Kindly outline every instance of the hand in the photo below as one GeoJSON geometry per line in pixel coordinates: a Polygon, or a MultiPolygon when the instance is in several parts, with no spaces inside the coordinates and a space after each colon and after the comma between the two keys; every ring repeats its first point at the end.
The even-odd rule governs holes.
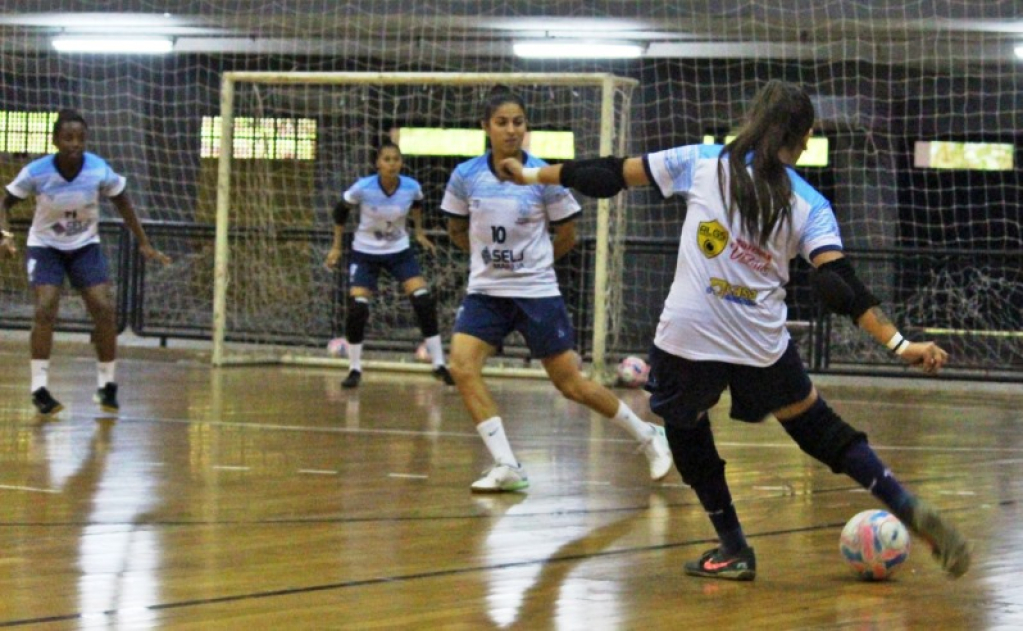
{"type": "Polygon", "coordinates": [[[168,265],[172,261],[170,257],[157,250],[150,245],[145,245],[140,247],[140,251],[146,260],[151,261],[157,261],[164,265],[168,265]]]}
{"type": "Polygon", "coordinates": [[[328,269],[333,270],[336,266],[341,256],[341,248],[332,248],[328,253],[324,266],[328,269]]]}
{"type": "Polygon", "coordinates": [[[427,237],[423,234],[417,233],[416,238],[417,243],[425,250],[434,256],[436,253],[436,247],[434,243],[427,237]]]}
{"type": "Polygon", "coordinates": [[[948,360],[948,353],[933,342],[909,342],[905,350],[900,356],[902,360],[913,366],[918,366],[926,373],[937,373],[948,360]]]}
{"type": "Polygon", "coordinates": [[[17,253],[17,247],[14,239],[5,237],[0,240],[0,259],[5,258],[9,256],[14,257],[17,253]]]}
{"type": "Polygon", "coordinates": [[[523,165],[519,159],[515,158],[505,158],[498,165],[498,175],[500,179],[513,182],[521,185],[525,184],[522,175],[523,165]]]}

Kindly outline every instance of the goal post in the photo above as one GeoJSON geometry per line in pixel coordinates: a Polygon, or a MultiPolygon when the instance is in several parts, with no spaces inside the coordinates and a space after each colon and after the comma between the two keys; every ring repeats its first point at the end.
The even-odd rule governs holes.
{"type": "MultiPolygon", "coordinates": [[[[479,129],[480,106],[493,85],[509,85],[525,101],[533,143],[546,131],[561,135],[580,156],[622,154],[628,150],[631,101],[637,80],[603,73],[227,72],[222,75],[220,115],[208,144],[216,159],[216,186],[212,363],[217,366],[258,363],[346,366],[346,359],[329,357],[324,349],[330,337],[341,336],[339,307],[344,296],[342,275],[321,269],[331,237],[330,209],[350,184],[373,171],[369,156],[382,139],[400,139],[402,128],[479,129]],[[276,133],[297,127],[306,129],[307,151],[299,145],[280,150],[286,140],[276,133]]],[[[608,379],[608,354],[621,306],[621,277],[625,230],[623,195],[607,201],[576,197],[585,210],[577,228],[587,253],[559,266],[559,276],[574,287],[565,300],[574,317],[585,320],[576,332],[597,378],[608,379]]],[[[408,153],[403,146],[405,173],[421,182],[426,198],[426,231],[439,245],[437,256],[420,256],[427,282],[435,288],[443,338],[449,341],[455,311],[464,293],[469,266],[463,255],[447,245],[438,206],[452,165],[481,153],[457,154],[435,146],[436,155],[408,153]]],[[[373,298],[363,364],[370,369],[413,371],[430,369],[412,359],[419,336],[400,288],[386,281],[373,298]]],[[[512,359],[497,363],[486,372],[516,376],[544,376],[540,368],[523,368],[512,359]]],[[[569,156],[563,153],[547,156],[527,148],[554,163],[569,156]]]]}

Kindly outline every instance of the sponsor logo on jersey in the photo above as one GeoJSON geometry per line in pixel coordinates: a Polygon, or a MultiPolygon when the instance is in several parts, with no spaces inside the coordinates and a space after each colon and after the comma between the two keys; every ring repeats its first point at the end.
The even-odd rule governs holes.
{"type": "Polygon", "coordinates": [[[765,272],[768,268],[772,260],[772,255],[754,244],[750,243],[739,237],[738,237],[730,243],[730,259],[738,262],[758,272],[765,272]]]}
{"type": "Polygon", "coordinates": [[[515,270],[524,267],[524,252],[516,252],[510,249],[506,249],[488,248],[484,247],[481,251],[481,256],[484,263],[492,268],[497,269],[515,270]]]}
{"type": "Polygon", "coordinates": [[[716,220],[711,221],[700,222],[698,229],[698,243],[700,250],[706,258],[711,259],[721,254],[729,240],[729,232],[716,220]]]}
{"type": "Polygon", "coordinates": [[[751,288],[734,285],[723,279],[711,277],[710,284],[706,289],[706,292],[726,301],[731,302],[745,306],[756,306],[757,291],[751,288]]]}

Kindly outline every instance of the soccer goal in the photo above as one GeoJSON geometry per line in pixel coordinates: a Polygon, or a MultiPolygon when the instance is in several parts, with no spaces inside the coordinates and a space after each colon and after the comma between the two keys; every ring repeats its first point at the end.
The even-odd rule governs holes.
{"type": "MultiPolygon", "coordinates": [[[[323,266],[332,237],[331,209],[354,180],[373,173],[372,150],[386,139],[401,145],[405,161],[404,174],[419,180],[424,189],[424,225],[437,254],[415,251],[437,299],[442,335],[447,342],[468,276],[468,257],[448,242],[439,204],[453,166],[485,151],[485,138],[479,124],[486,95],[497,84],[509,86],[525,101],[530,128],[525,148],[552,163],[575,156],[622,154],[628,149],[631,98],[637,81],[608,74],[289,72],[226,72],[222,78],[220,118],[203,121],[203,154],[216,159],[213,365],[267,362],[314,365],[346,364],[325,351],[329,339],[343,337],[344,305],[348,289],[344,262],[333,272],[323,266]]],[[[581,246],[558,265],[559,278],[583,350],[597,375],[606,376],[607,352],[621,307],[623,196],[610,201],[579,198],[584,210],[577,229],[581,246]]],[[[391,279],[383,280],[372,302],[363,364],[372,369],[426,371],[429,367],[414,360],[420,337],[409,302],[391,279]]],[[[528,365],[523,344],[512,337],[493,371],[528,377],[542,372],[528,365]]],[[[346,236],[355,229],[350,219],[346,236]]]]}

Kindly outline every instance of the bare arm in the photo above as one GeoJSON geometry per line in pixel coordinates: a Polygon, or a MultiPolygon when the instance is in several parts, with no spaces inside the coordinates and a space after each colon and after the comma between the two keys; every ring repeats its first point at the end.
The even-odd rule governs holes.
{"type": "Polygon", "coordinates": [[[576,231],[575,220],[560,223],[553,226],[553,235],[552,239],[553,251],[554,260],[560,259],[570,252],[576,243],[576,231]]]}
{"type": "Polygon", "coordinates": [[[324,264],[327,269],[334,269],[341,258],[342,252],[344,229],[348,216],[353,209],[357,209],[358,206],[347,203],[343,198],[335,206],[332,212],[332,216],[334,221],[332,247],[328,253],[327,258],[324,264]]]}
{"type": "Polygon", "coordinates": [[[426,235],[422,225],[422,206],[418,204],[411,206],[410,213],[416,240],[423,248],[433,254],[436,252],[436,246],[426,235]]]}
{"type": "Polygon", "coordinates": [[[344,232],[344,223],[340,224],[334,224],[333,229],[333,237],[332,246],[328,254],[324,265],[329,269],[334,269],[341,258],[344,232]]]}
{"type": "Polygon", "coordinates": [[[448,217],[447,222],[447,228],[448,234],[453,244],[460,249],[467,252],[471,250],[469,235],[469,218],[448,217]]]}
{"type": "Polygon", "coordinates": [[[23,200],[8,192],[0,205],[0,258],[8,256],[14,256],[17,252],[17,248],[10,228],[9,219],[9,211],[14,205],[23,200]]]}
{"type": "Polygon", "coordinates": [[[126,224],[138,241],[140,251],[147,260],[155,260],[165,264],[170,263],[171,259],[151,245],[144,229],[138,219],[131,201],[126,192],[122,193],[110,199],[126,224]]]}
{"type": "MultiPolygon", "coordinates": [[[[933,342],[912,342],[907,340],[899,349],[899,356],[905,362],[911,365],[917,365],[926,372],[931,373],[937,372],[948,361],[948,353],[933,342]]],[[[857,318],[856,323],[858,327],[868,333],[878,344],[887,345],[902,338],[897,328],[881,308],[873,305],[857,318]]],[[[812,261],[815,268],[830,262],[845,257],[841,251],[828,251],[815,256],[812,261]]]]}

